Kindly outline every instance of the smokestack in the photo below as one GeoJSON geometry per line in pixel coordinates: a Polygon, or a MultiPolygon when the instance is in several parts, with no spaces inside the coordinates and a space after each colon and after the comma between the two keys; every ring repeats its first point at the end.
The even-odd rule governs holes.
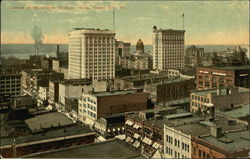
{"type": "Polygon", "coordinates": [[[56,57],[59,58],[59,45],[57,45],[56,57]]]}
{"type": "Polygon", "coordinates": [[[34,27],[31,32],[31,35],[34,41],[35,47],[35,52],[37,56],[38,54],[38,46],[40,43],[41,45],[44,37],[41,29],[42,28],[34,27]]]}

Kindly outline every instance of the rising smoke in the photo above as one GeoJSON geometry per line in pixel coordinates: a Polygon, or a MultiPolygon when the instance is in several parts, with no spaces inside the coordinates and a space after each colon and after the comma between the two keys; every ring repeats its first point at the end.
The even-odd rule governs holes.
{"type": "Polygon", "coordinates": [[[38,54],[38,45],[42,44],[42,43],[44,36],[42,32],[41,28],[39,28],[35,26],[32,30],[31,35],[34,41],[35,47],[35,51],[37,56],[38,54]]]}

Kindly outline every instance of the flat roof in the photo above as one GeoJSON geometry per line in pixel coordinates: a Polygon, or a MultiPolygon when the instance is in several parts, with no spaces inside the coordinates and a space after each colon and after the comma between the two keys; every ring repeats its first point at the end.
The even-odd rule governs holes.
{"type": "Polygon", "coordinates": [[[33,133],[33,131],[38,131],[42,129],[42,128],[46,128],[57,127],[64,126],[68,125],[73,124],[73,121],[68,118],[62,114],[58,112],[51,112],[53,113],[48,113],[40,115],[38,115],[32,118],[28,119],[25,120],[25,122],[33,133]]]}
{"type": "Polygon", "coordinates": [[[179,118],[187,117],[191,117],[192,115],[192,113],[188,112],[184,113],[180,113],[176,114],[166,115],[165,118],[170,119],[168,120],[179,118]]]}
{"type": "MultiPolygon", "coordinates": [[[[193,93],[195,93],[197,95],[206,97],[208,93],[216,93],[217,91],[217,89],[210,89],[206,90],[194,90],[193,93]]],[[[242,87],[238,87],[238,91],[239,93],[250,92],[250,89],[242,87]]],[[[221,95],[227,95],[227,88],[220,88],[221,90],[221,95]]]]}
{"type": "MultiPolygon", "coordinates": [[[[155,125],[160,128],[164,128],[164,124],[166,124],[168,126],[183,125],[181,124],[188,123],[192,123],[190,122],[205,120],[200,117],[194,114],[193,113],[190,117],[190,115],[185,117],[177,118],[170,120],[164,117],[164,114],[162,119],[154,119],[154,117],[145,120],[145,123],[149,123],[150,124],[155,125]]],[[[137,119],[141,121],[144,119],[139,118],[139,112],[135,112],[134,114],[130,114],[128,115],[136,118],[134,119],[137,119]]],[[[182,109],[176,109],[177,111],[174,115],[183,114],[181,113],[186,113],[188,112],[182,109]]],[[[153,108],[152,111],[150,112],[153,112],[153,108]]],[[[156,110],[155,112],[157,112],[156,110]]]]}
{"type": "Polygon", "coordinates": [[[213,67],[215,66],[207,67],[199,67],[202,68],[208,68],[212,69],[227,70],[233,71],[240,70],[250,70],[250,65],[246,65],[244,66],[233,66],[219,67],[213,67]]]}
{"type": "Polygon", "coordinates": [[[181,98],[179,99],[166,102],[162,102],[157,103],[158,106],[164,106],[164,103],[165,103],[165,106],[169,106],[181,104],[188,103],[190,103],[190,98],[188,97],[184,97],[186,98],[181,98]]]}
{"type": "MultiPolygon", "coordinates": [[[[221,127],[223,132],[235,130],[240,130],[246,127],[244,126],[246,125],[238,123],[234,123],[230,124],[228,120],[219,119],[221,120],[216,120],[213,122],[212,122],[205,120],[194,120],[190,122],[191,121],[186,120],[186,122],[177,124],[174,126],[172,126],[174,129],[179,130],[186,134],[188,134],[194,136],[204,136],[202,135],[210,136],[211,131],[211,127],[217,126],[221,127]]],[[[171,124],[166,126],[170,126],[171,128],[171,124]]],[[[185,118],[188,119],[190,118],[185,118]]]]}
{"type": "Polygon", "coordinates": [[[84,145],[73,147],[57,150],[52,150],[49,152],[43,152],[39,154],[31,155],[25,157],[27,158],[63,158],[113,158],[144,158],[139,151],[125,143],[116,139],[112,139],[107,141],[84,145]]]}
{"type": "Polygon", "coordinates": [[[89,95],[91,95],[97,97],[112,96],[125,95],[134,93],[137,92],[133,90],[130,90],[126,91],[116,91],[102,92],[94,92],[89,95]]]}
{"type": "MultiPolygon", "coordinates": [[[[56,138],[61,137],[69,136],[73,135],[89,133],[94,131],[89,128],[90,127],[79,125],[73,125],[75,126],[71,126],[54,130],[50,130],[45,132],[43,136],[42,133],[37,134],[33,134],[25,136],[22,136],[15,138],[16,142],[16,144],[26,143],[29,142],[43,140],[56,138]]],[[[7,145],[11,145],[13,142],[13,138],[3,138],[5,139],[1,139],[0,145],[2,146],[7,145]]]]}
{"type": "Polygon", "coordinates": [[[235,118],[238,118],[245,117],[250,114],[250,104],[246,104],[244,105],[243,105],[232,110],[226,111],[216,110],[216,113],[223,114],[223,115],[235,118]]]}
{"type": "Polygon", "coordinates": [[[151,83],[146,85],[154,86],[166,84],[176,83],[184,81],[187,81],[191,79],[183,78],[179,78],[177,79],[169,79],[163,80],[159,82],[151,83]]]}
{"type": "Polygon", "coordinates": [[[88,84],[92,83],[91,79],[65,79],[61,81],[60,82],[60,83],[65,84],[88,84]]]}
{"type": "Polygon", "coordinates": [[[162,29],[160,28],[156,30],[152,30],[155,32],[155,31],[160,32],[173,33],[183,33],[186,31],[184,30],[180,30],[166,29],[162,29]]]}
{"type": "Polygon", "coordinates": [[[198,136],[210,134],[210,128],[208,127],[206,127],[202,125],[199,123],[191,123],[189,124],[181,125],[173,127],[177,130],[179,130],[186,134],[194,136],[198,136]]]}
{"type": "Polygon", "coordinates": [[[201,139],[206,141],[214,145],[230,152],[242,150],[244,149],[249,150],[250,145],[249,134],[249,130],[241,130],[237,131],[233,131],[226,133],[223,134],[225,135],[221,138],[216,138],[212,136],[207,136],[201,137],[201,139]]]}

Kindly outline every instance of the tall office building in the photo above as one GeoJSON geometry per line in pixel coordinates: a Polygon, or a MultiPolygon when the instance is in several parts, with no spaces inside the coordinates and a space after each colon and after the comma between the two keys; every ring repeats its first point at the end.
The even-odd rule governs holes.
{"type": "Polygon", "coordinates": [[[170,68],[180,69],[184,67],[184,35],[185,31],[183,30],[174,30],[170,29],[166,30],[158,29],[155,25],[153,28],[153,69],[161,71],[166,70],[170,68]]]}
{"type": "Polygon", "coordinates": [[[93,29],[85,28],[75,28],[73,31],[69,32],[69,72],[68,76],[72,79],[88,78],[97,79],[111,79],[115,77],[115,32],[108,30],[93,29]]]}

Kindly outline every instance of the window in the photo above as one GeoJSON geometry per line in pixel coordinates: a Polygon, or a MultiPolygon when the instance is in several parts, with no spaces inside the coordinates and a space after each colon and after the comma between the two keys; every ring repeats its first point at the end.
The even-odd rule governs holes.
{"type": "Polygon", "coordinates": [[[205,82],[205,86],[209,87],[210,86],[209,82],[205,82]]]}
{"type": "Polygon", "coordinates": [[[201,157],[201,150],[199,150],[199,157],[201,157]]]}

